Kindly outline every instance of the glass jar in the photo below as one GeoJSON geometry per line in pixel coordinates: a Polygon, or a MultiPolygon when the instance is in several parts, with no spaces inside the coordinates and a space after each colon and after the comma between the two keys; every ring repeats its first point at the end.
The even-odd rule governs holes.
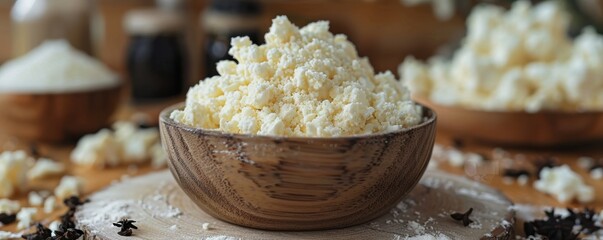
{"type": "Polygon", "coordinates": [[[249,36],[252,42],[257,44],[260,40],[261,6],[258,1],[240,0],[213,0],[208,8],[201,16],[201,23],[205,31],[205,43],[203,49],[204,66],[206,77],[218,75],[216,68],[217,62],[228,59],[232,60],[232,58],[228,53],[231,38],[239,36],[249,36]]]}
{"type": "Polygon", "coordinates": [[[127,52],[127,68],[129,77],[131,81],[132,97],[135,101],[158,99],[170,97],[178,95],[182,92],[185,78],[185,62],[183,36],[184,19],[176,12],[153,9],[148,9],[144,10],[135,10],[131,11],[126,15],[125,22],[125,27],[130,36],[129,46],[127,52]]]}
{"type": "Polygon", "coordinates": [[[11,10],[11,15],[13,34],[13,54],[15,57],[23,55],[39,45],[46,40],[51,39],[65,39],[75,48],[91,55],[92,51],[90,23],[91,25],[92,3],[90,0],[17,0],[11,10]]]}

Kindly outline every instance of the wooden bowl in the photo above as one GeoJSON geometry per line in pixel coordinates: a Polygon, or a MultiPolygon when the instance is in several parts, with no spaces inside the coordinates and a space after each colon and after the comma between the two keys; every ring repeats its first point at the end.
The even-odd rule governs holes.
{"type": "Polygon", "coordinates": [[[474,110],[461,107],[440,105],[424,99],[417,99],[417,101],[433,109],[439,116],[438,128],[452,134],[456,137],[471,139],[498,144],[516,146],[539,147],[546,147],[570,145],[591,142],[603,139],[603,111],[599,112],[542,112],[532,113],[516,111],[512,112],[474,110]]]}
{"type": "Polygon", "coordinates": [[[110,118],[119,105],[121,94],[121,84],[115,86],[94,90],[78,92],[54,93],[0,93],[0,131],[19,138],[30,141],[57,142],[68,140],[74,140],[85,134],[95,132],[108,125],[110,118]]]}
{"type": "Polygon", "coordinates": [[[330,138],[282,137],[233,134],[195,128],[177,123],[168,117],[171,112],[182,107],[180,103],[163,111],[160,116],[160,127],[162,143],[169,156],[168,165],[177,182],[188,196],[203,210],[216,218],[239,225],[268,230],[314,230],[346,227],[367,222],[391,210],[417,183],[423,174],[429,161],[435,137],[436,114],[424,107],[425,121],[415,127],[395,132],[370,135],[330,138]]]}

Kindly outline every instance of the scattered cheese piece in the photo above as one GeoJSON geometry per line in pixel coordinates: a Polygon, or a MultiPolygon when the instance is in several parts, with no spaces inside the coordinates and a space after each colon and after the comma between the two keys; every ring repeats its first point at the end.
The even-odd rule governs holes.
{"type": "Polygon", "coordinates": [[[517,182],[522,186],[526,186],[528,184],[529,180],[529,176],[525,175],[521,175],[517,178],[517,182]]]}
{"type": "Polygon", "coordinates": [[[119,161],[119,144],[116,142],[112,132],[107,129],[101,129],[98,133],[85,136],[79,140],[76,147],[71,154],[71,160],[78,165],[84,165],[97,167],[114,166],[118,165],[119,161]]]}
{"type": "Polygon", "coordinates": [[[40,206],[43,204],[44,200],[44,199],[41,195],[34,191],[30,191],[32,192],[29,192],[28,197],[29,204],[32,206],[40,206]]]}
{"type": "Polygon", "coordinates": [[[21,239],[22,234],[13,233],[4,231],[0,231],[0,239],[21,239]]]}
{"type": "Polygon", "coordinates": [[[17,220],[19,221],[17,227],[19,230],[27,228],[33,224],[34,219],[33,219],[37,212],[37,208],[22,208],[16,216],[17,220]]]}
{"type": "Polygon", "coordinates": [[[50,236],[56,236],[55,230],[56,231],[58,231],[60,227],[61,223],[60,221],[56,220],[52,222],[51,222],[48,227],[50,231],[51,230],[52,231],[52,235],[50,236]]]}
{"type": "Polygon", "coordinates": [[[514,3],[509,11],[494,5],[482,5],[475,7],[467,20],[468,32],[463,44],[450,61],[438,56],[424,64],[410,56],[400,65],[399,70],[403,84],[408,84],[413,93],[440,104],[462,106],[467,108],[502,111],[523,111],[534,112],[544,110],[603,110],[603,67],[603,37],[590,27],[586,29],[573,42],[567,34],[570,17],[556,1],[545,1],[532,7],[529,1],[521,0],[514,3]]]}
{"type": "Polygon", "coordinates": [[[594,179],[598,180],[603,179],[603,168],[596,168],[590,171],[590,176],[594,179]]]}
{"type": "Polygon", "coordinates": [[[151,158],[151,149],[153,145],[159,141],[159,131],[155,128],[140,129],[138,126],[131,122],[117,122],[114,124],[115,134],[115,138],[121,147],[121,159],[126,163],[139,163],[151,158]]]}
{"type": "Polygon", "coordinates": [[[36,161],[34,165],[28,172],[28,178],[31,180],[41,179],[50,176],[54,176],[62,174],[65,170],[65,166],[62,164],[45,158],[41,158],[36,161]]]}
{"type": "Polygon", "coordinates": [[[157,128],[146,128],[142,129],[132,122],[116,122],[113,126],[115,131],[104,129],[95,134],[87,135],[80,140],[71,155],[72,162],[81,165],[92,166],[102,168],[107,166],[111,167],[123,164],[141,163],[150,160],[154,167],[161,167],[165,166],[165,154],[160,144],[159,132],[157,128]]]}
{"type": "Polygon", "coordinates": [[[571,170],[570,166],[564,165],[563,166],[543,169],[540,174],[540,179],[534,183],[534,187],[539,191],[553,195],[559,202],[568,202],[575,198],[582,203],[586,203],[591,202],[594,198],[595,193],[593,188],[586,185],[578,174],[571,170]]]}
{"type": "Polygon", "coordinates": [[[220,75],[202,80],[188,91],[185,109],[172,112],[171,117],[177,122],[199,128],[246,134],[319,137],[342,136],[377,133],[393,131],[416,125],[422,121],[421,109],[411,101],[408,89],[399,84],[391,72],[380,73],[376,74],[367,58],[360,58],[354,46],[345,35],[329,33],[329,23],[325,21],[311,23],[301,29],[291,23],[286,16],[278,16],[273,21],[269,31],[265,36],[265,45],[254,45],[248,37],[236,37],[232,39],[229,52],[237,61],[222,61],[217,64],[217,69],[220,75]]]}
{"type": "Polygon", "coordinates": [[[55,210],[56,206],[56,197],[52,196],[49,196],[44,202],[44,212],[48,214],[53,212],[55,210]]]}
{"type": "Polygon", "coordinates": [[[27,172],[29,163],[32,159],[29,159],[24,151],[16,151],[14,152],[6,151],[0,154],[0,198],[9,197],[14,194],[17,190],[24,191],[27,186],[27,172]]]}
{"type": "Polygon", "coordinates": [[[59,184],[55,189],[54,193],[57,198],[61,200],[68,198],[72,196],[79,196],[82,192],[83,185],[82,180],[76,177],[70,176],[64,176],[61,180],[59,184]]]}
{"type": "Polygon", "coordinates": [[[18,201],[12,201],[8,199],[0,199],[0,213],[10,214],[14,214],[18,212],[21,208],[21,207],[18,201]]]}
{"type": "Polygon", "coordinates": [[[210,230],[210,224],[208,223],[203,223],[202,225],[202,229],[206,231],[209,230],[210,230]]]}
{"type": "Polygon", "coordinates": [[[592,166],[594,162],[594,160],[592,157],[582,156],[577,159],[577,163],[580,168],[585,169],[590,169],[592,166]]]}

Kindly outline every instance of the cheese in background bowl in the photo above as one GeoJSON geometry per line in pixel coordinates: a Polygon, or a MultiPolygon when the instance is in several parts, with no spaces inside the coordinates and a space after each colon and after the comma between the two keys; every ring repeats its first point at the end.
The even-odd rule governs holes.
{"type": "Polygon", "coordinates": [[[437,126],[457,137],[474,139],[499,145],[530,146],[546,147],[581,144],[603,139],[603,59],[603,36],[598,34],[591,28],[587,28],[573,40],[567,34],[570,18],[560,5],[554,1],[546,1],[533,6],[527,1],[516,1],[509,10],[493,5],[480,5],[473,10],[467,21],[468,34],[450,60],[437,56],[425,63],[408,56],[399,68],[402,83],[409,85],[415,99],[434,109],[441,118],[437,126]]]}
{"type": "Polygon", "coordinates": [[[553,1],[547,1],[533,6],[527,1],[516,1],[508,11],[500,7],[492,5],[480,5],[474,9],[467,20],[467,35],[461,46],[450,60],[435,56],[425,64],[409,56],[399,68],[402,81],[410,87],[415,96],[427,99],[437,104],[489,111],[522,111],[529,112],[552,111],[603,111],[603,51],[603,36],[596,33],[593,28],[587,28],[573,40],[567,34],[570,20],[569,16],[559,4],[553,1]]]}
{"type": "Polygon", "coordinates": [[[168,156],[168,165],[180,187],[205,212],[221,220],[248,227],[273,230],[311,230],[340,228],[363,223],[387,213],[414,187],[423,174],[429,161],[435,137],[436,116],[430,109],[411,102],[407,89],[399,84],[390,72],[375,74],[367,59],[358,57],[355,47],[342,35],[335,35],[329,32],[328,23],[323,21],[312,23],[300,29],[283,16],[274,19],[272,26],[265,36],[266,44],[256,46],[246,37],[233,38],[230,53],[236,61],[223,61],[217,64],[218,76],[203,80],[188,92],[186,103],[167,108],[160,114],[160,129],[162,144],[168,156]]]}
{"type": "Polygon", "coordinates": [[[195,127],[232,133],[285,136],[322,137],[348,136],[353,135],[379,133],[398,130],[416,125],[422,121],[420,108],[411,101],[408,90],[397,82],[393,74],[389,72],[375,74],[372,67],[367,59],[359,57],[353,44],[342,34],[334,35],[329,32],[329,24],[325,21],[312,23],[300,29],[292,24],[285,16],[274,18],[270,31],[265,36],[266,43],[262,45],[254,45],[248,37],[232,38],[230,53],[237,61],[222,61],[217,64],[217,69],[220,75],[204,80],[189,90],[184,110],[177,110],[170,115],[175,121],[195,127]]]}
{"type": "Polygon", "coordinates": [[[120,96],[121,82],[117,75],[110,70],[99,61],[73,48],[65,40],[52,40],[42,44],[27,54],[3,64],[0,70],[0,133],[14,136],[26,140],[57,142],[67,140],[75,139],[84,134],[94,132],[107,125],[109,119],[118,106],[120,96]]]}

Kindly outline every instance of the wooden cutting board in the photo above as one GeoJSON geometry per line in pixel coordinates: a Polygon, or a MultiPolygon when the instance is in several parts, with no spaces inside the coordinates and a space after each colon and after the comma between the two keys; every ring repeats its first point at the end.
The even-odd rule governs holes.
{"type": "Polygon", "coordinates": [[[238,226],[221,221],[205,213],[196,206],[178,186],[168,170],[122,181],[90,196],[91,202],[81,207],[76,214],[77,223],[86,231],[86,239],[116,239],[125,238],[118,235],[119,229],[111,224],[122,218],[126,217],[137,221],[138,230],[134,230],[134,236],[126,239],[306,239],[401,239],[428,235],[439,236],[444,235],[454,239],[514,239],[514,211],[509,207],[513,204],[503,195],[497,191],[480,183],[441,172],[428,171],[417,187],[394,209],[387,214],[370,222],[349,228],[306,232],[282,232],[258,230],[238,226]],[[476,223],[466,227],[449,216],[453,212],[463,212],[474,207],[472,218],[476,223]]]}

